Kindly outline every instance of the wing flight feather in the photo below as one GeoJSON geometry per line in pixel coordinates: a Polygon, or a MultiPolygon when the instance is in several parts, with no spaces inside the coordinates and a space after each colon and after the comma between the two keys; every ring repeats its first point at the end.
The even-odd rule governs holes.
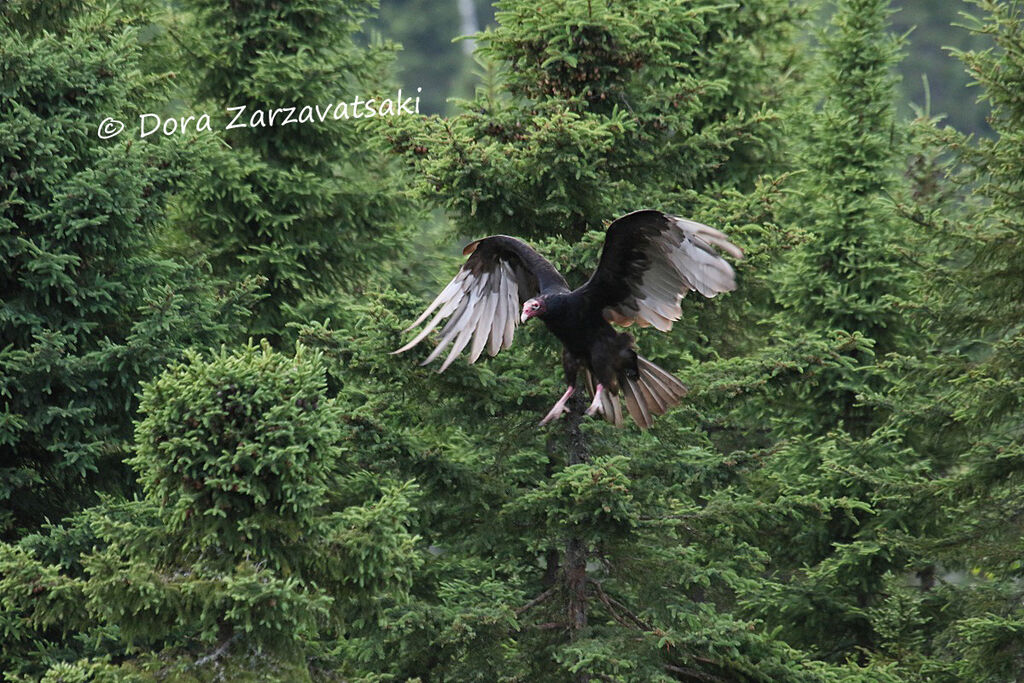
{"type": "Polygon", "coordinates": [[[719,253],[718,249],[737,259],[742,258],[742,251],[721,232],[706,225],[653,210],[642,210],[623,216],[609,225],[599,264],[590,280],[579,290],[592,305],[599,307],[606,320],[624,326],[635,323],[642,327],[652,326],[666,333],[682,315],[681,300],[689,291],[696,291],[708,298],[735,289],[735,276],[732,266],[719,253]]]}
{"type": "Polygon", "coordinates": [[[424,365],[436,360],[447,348],[448,352],[438,372],[443,371],[469,346],[469,363],[475,362],[485,348],[491,356],[510,346],[519,320],[518,307],[528,299],[546,291],[569,290],[564,279],[550,263],[525,243],[515,238],[499,235],[472,242],[463,251],[469,257],[455,276],[405,332],[410,331],[429,320],[413,339],[393,353],[408,351],[425,339],[446,320],[440,332],[437,344],[424,361],[424,365]]]}

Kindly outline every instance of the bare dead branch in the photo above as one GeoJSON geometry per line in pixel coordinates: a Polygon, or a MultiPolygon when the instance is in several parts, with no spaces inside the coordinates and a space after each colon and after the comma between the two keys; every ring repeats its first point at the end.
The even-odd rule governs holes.
{"type": "Polygon", "coordinates": [[[546,590],[522,606],[514,610],[514,613],[518,616],[548,599],[556,592],[558,586],[553,586],[546,590]]]}
{"type": "Polygon", "coordinates": [[[231,645],[239,636],[239,634],[235,634],[226,640],[215,650],[211,653],[204,656],[198,659],[194,662],[193,666],[198,668],[205,665],[210,662],[215,661],[219,659],[226,654],[231,645]]]}
{"type": "Polygon", "coordinates": [[[613,598],[605,592],[599,581],[591,579],[589,583],[594,586],[598,594],[599,599],[607,606],[613,617],[619,622],[619,618],[616,614],[616,609],[623,613],[629,621],[631,625],[644,631],[653,633],[661,638],[667,635],[659,628],[645,621],[626,606],[613,598]]]}

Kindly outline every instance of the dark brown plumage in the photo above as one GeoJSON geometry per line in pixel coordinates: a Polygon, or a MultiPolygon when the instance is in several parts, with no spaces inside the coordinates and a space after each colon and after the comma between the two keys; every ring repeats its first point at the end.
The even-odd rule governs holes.
{"type": "Polygon", "coordinates": [[[540,423],[546,423],[560,416],[577,387],[580,370],[594,398],[586,414],[601,412],[607,420],[621,427],[623,420],[618,396],[625,398],[628,412],[642,429],[651,426],[654,415],[661,415],[685,395],[686,387],[669,373],[636,354],[633,336],[614,330],[610,324],[652,326],[666,333],[681,315],[680,299],[692,289],[707,297],[736,288],[733,268],[717,253],[719,248],[739,260],[743,254],[723,233],[705,225],[652,210],[642,210],[621,217],[609,226],[598,266],[587,283],[573,291],[552,264],[523,241],[500,234],[472,242],[463,251],[469,257],[455,277],[407,331],[427,322],[414,339],[394,353],[410,350],[447,318],[436,347],[423,363],[429,363],[448,350],[439,372],[445,369],[469,346],[469,363],[475,362],[486,348],[491,357],[511,344],[516,324],[539,317],[563,344],[563,363],[568,389],[540,423]]]}

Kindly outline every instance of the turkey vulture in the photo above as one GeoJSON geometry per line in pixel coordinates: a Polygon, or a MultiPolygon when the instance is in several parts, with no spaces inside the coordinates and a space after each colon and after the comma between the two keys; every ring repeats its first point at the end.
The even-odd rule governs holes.
{"type": "Polygon", "coordinates": [[[651,426],[653,415],[661,415],[688,391],[676,377],[636,354],[633,336],[615,331],[610,324],[651,326],[666,333],[681,315],[680,300],[691,289],[709,298],[735,288],[734,269],[716,252],[716,246],[739,260],[743,252],[714,228],[654,210],[640,210],[617,219],[608,227],[598,266],[587,282],[573,291],[551,263],[521,240],[500,234],[471,242],[462,252],[469,257],[454,278],[406,331],[412,330],[434,314],[419,333],[395,354],[411,349],[448,317],[436,347],[422,364],[433,361],[452,345],[438,372],[445,370],[468,345],[470,363],[475,362],[485,348],[491,356],[511,345],[516,325],[536,317],[563,343],[563,364],[568,388],[542,420],[541,426],[560,416],[576,389],[580,369],[594,398],[585,414],[600,413],[618,427],[623,421],[618,395],[623,394],[630,414],[641,429],[651,426]]]}

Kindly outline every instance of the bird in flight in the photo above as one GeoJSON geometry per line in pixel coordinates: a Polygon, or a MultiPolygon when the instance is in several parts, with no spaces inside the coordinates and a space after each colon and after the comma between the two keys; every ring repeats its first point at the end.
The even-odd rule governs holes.
{"type": "Polygon", "coordinates": [[[736,289],[733,267],[719,254],[718,249],[740,260],[743,252],[715,228],[654,210],[640,210],[617,219],[608,226],[598,266],[586,283],[573,290],[554,266],[524,241],[500,234],[471,242],[462,252],[469,257],[454,278],[406,331],[425,325],[411,341],[393,353],[400,353],[415,347],[446,319],[438,343],[422,364],[433,362],[447,349],[447,355],[438,372],[443,371],[469,346],[469,363],[475,362],[485,349],[491,357],[511,345],[516,326],[538,317],[563,344],[562,361],[568,388],[542,420],[542,426],[566,413],[568,400],[578,389],[580,371],[593,398],[585,414],[600,413],[609,422],[622,427],[621,395],[633,420],[642,428],[651,427],[653,416],[663,414],[686,394],[687,388],[673,375],[637,354],[633,336],[616,330],[610,324],[650,326],[667,333],[682,314],[680,301],[691,290],[708,297],[736,289]]]}

